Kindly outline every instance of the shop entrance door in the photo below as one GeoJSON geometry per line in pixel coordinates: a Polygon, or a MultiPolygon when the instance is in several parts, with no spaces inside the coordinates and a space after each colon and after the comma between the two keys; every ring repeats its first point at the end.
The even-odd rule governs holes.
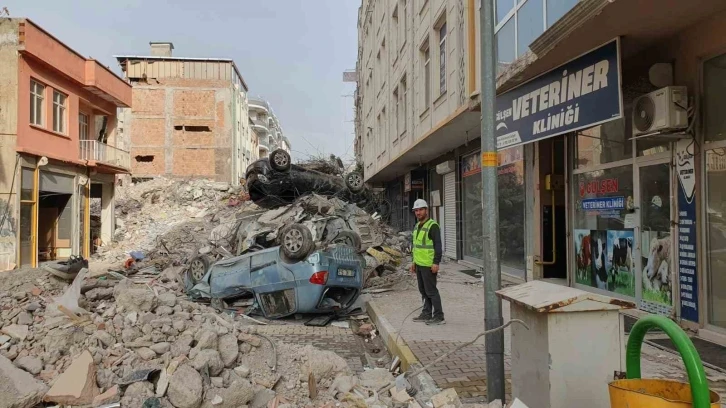
{"type": "Polygon", "coordinates": [[[674,216],[672,212],[672,179],[670,158],[639,162],[636,158],[635,187],[635,206],[626,223],[633,222],[635,237],[632,248],[633,260],[627,259],[630,252],[629,243],[621,239],[619,243],[621,248],[613,254],[613,264],[631,263],[635,265],[636,289],[636,296],[641,309],[654,313],[670,315],[673,308],[673,272],[676,268],[674,263],[676,247],[673,242],[672,228],[674,216]]]}

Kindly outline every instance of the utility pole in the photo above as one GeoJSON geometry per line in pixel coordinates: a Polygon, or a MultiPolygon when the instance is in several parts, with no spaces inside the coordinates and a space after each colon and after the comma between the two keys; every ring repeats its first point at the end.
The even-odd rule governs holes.
{"type": "MultiPolygon", "coordinates": [[[[501,300],[494,293],[501,288],[501,280],[499,254],[497,154],[495,126],[496,68],[495,62],[494,15],[493,0],[482,0],[480,15],[481,73],[481,154],[482,180],[483,252],[485,303],[485,331],[497,328],[503,324],[501,300]]],[[[500,400],[505,403],[504,348],[504,339],[503,330],[485,336],[487,384],[488,401],[500,400]]]]}

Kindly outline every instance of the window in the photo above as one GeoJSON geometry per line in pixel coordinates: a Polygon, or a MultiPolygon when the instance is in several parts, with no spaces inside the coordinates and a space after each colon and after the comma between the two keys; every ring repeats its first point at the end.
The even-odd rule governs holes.
{"type": "Polygon", "coordinates": [[[400,102],[399,88],[397,86],[393,91],[393,108],[394,122],[395,128],[393,132],[394,134],[394,140],[397,140],[398,133],[400,129],[400,111],[401,107],[400,102]]]}
{"type": "Polygon", "coordinates": [[[439,65],[440,71],[439,76],[440,84],[439,82],[440,88],[439,92],[442,96],[446,91],[446,33],[447,35],[446,26],[446,22],[443,22],[439,30],[439,65]]]}
{"type": "Polygon", "coordinates": [[[400,44],[399,48],[401,53],[402,52],[407,40],[407,0],[401,0],[400,3],[399,8],[401,11],[401,20],[399,24],[399,29],[398,40],[400,44]]]}
{"type": "Polygon", "coordinates": [[[722,112],[724,104],[726,101],[726,54],[718,57],[705,61],[703,65],[704,103],[704,127],[705,139],[707,143],[726,140],[726,116],[722,112]]]}
{"type": "Polygon", "coordinates": [[[546,0],[547,20],[547,27],[551,26],[578,3],[579,0],[546,0]]]}
{"type": "Polygon", "coordinates": [[[79,114],[79,139],[82,140],[89,140],[89,116],[83,113],[79,114]]]}
{"type": "Polygon", "coordinates": [[[64,134],[66,133],[66,104],[67,96],[55,90],[54,89],[53,96],[53,131],[64,134]]]}
{"type": "Polygon", "coordinates": [[[422,48],[423,73],[424,83],[424,95],[422,111],[427,109],[431,103],[431,91],[430,52],[430,48],[427,39],[422,48]]]}
{"type": "Polygon", "coordinates": [[[544,12],[544,5],[542,0],[529,0],[517,10],[517,57],[521,56],[528,50],[529,46],[544,30],[543,18],[544,12]]]}
{"type": "Polygon", "coordinates": [[[503,21],[508,14],[514,7],[514,0],[496,0],[496,19],[497,23],[503,21]]]}
{"type": "Polygon", "coordinates": [[[399,135],[404,135],[407,129],[407,114],[407,84],[406,77],[405,74],[401,81],[399,87],[400,91],[399,98],[399,103],[398,114],[400,115],[400,119],[399,123],[400,127],[398,129],[399,135]]]}
{"type": "Polygon", "coordinates": [[[43,126],[44,99],[45,86],[35,81],[31,80],[30,85],[30,123],[34,125],[43,126]]]}
{"type": "Polygon", "coordinates": [[[515,61],[516,55],[515,30],[515,19],[510,19],[496,34],[496,43],[497,73],[502,72],[508,68],[511,63],[515,61]]]}
{"type": "Polygon", "coordinates": [[[398,9],[398,5],[396,5],[394,9],[392,14],[391,45],[392,59],[394,65],[396,61],[398,54],[398,50],[397,43],[401,37],[400,34],[400,29],[398,9]]]}

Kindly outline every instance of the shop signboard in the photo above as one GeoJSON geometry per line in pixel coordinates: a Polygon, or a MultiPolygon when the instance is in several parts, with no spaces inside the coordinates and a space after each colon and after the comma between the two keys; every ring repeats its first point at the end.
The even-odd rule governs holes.
{"type": "Polygon", "coordinates": [[[475,175],[481,173],[481,163],[479,159],[479,153],[466,156],[461,160],[463,160],[462,171],[462,176],[467,177],[475,175]]]}
{"type": "Polygon", "coordinates": [[[501,149],[531,142],[596,125],[622,117],[622,99],[621,92],[619,38],[612,41],[497,97],[495,97],[497,148],[501,149]]]}
{"type": "Polygon", "coordinates": [[[696,212],[695,185],[694,142],[688,139],[681,139],[677,144],[676,154],[678,179],[678,270],[680,293],[680,302],[681,318],[698,323],[698,308],[697,253],[696,212]]]}

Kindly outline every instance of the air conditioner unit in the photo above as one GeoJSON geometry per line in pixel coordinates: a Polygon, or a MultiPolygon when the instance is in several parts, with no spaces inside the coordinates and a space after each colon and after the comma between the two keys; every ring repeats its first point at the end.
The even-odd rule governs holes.
{"type": "Polygon", "coordinates": [[[436,166],[436,170],[437,174],[442,175],[455,171],[455,164],[453,160],[451,160],[444,162],[440,163],[436,166]]]}
{"type": "Polygon", "coordinates": [[[666,133],[688,127],[688,116],[687,109],[688,105],[687,96],[687,88],[683,86],[669,86],[636,98],[634,102],[632,114],[633,132],[634,136],[649,134],[666,133]]]}

